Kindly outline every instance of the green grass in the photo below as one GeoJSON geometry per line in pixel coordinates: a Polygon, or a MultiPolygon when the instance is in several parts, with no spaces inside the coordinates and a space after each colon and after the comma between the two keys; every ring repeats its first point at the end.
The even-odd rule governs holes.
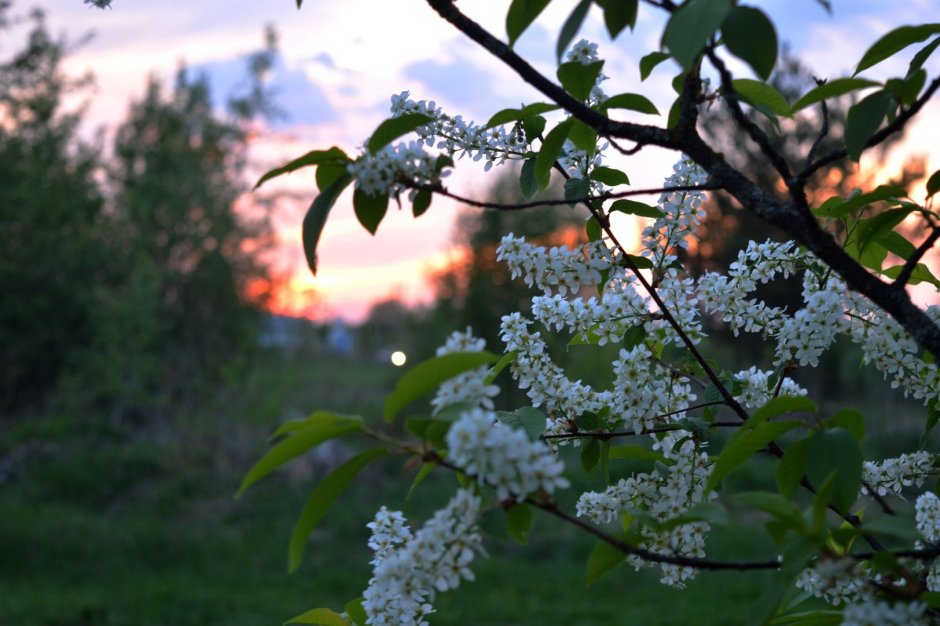
{"type": "MultiPolygon", "coordinates": [[[[266,448],[265,437],[284,418],[324,407],[376,418],[398,372],[386,365],[320,358],[289,359],[266,354],[244,384],[224,392],[202,411],[131,429],[102,422],[49,418],[19,425],[0,434],[0,453],[23,455],[0,489],[0,620],[4,626],[234,626],[275,625],[310,608],[325,606],[338,609],[361,593],[369,577],[366,525],[381,502],[403,510],[414,525],[447,500],[457,483],[447,473],[433,474],[410,502],[405,498],[414,469],[403,470],[403,459],[393,459],[364,473],[313,535],[300,570],[291,576],[286,571],[288,537],[315,479],[309,472],[284,471],[259,483],[238,501],[231,498],[242,475],[266,448]]],[[[765,581],[762,577],[730,573],[702,575],[681,592],[659,585],[656,570],[635,572],[627,564],[603,577],[591,589],[585,589],[585,562],[593,543],[589,537],[537,513],[530,545],[522,547],[501,537],[487,539],[489,557],[474,564],[477,580],[437,597],[433,625],[471,624],[747,624],[750,607],[765,581]]],[[[730,558],[756,548],[766,553],[756,530],[742,527],[714,533],[708,548],[730,558]]]]}

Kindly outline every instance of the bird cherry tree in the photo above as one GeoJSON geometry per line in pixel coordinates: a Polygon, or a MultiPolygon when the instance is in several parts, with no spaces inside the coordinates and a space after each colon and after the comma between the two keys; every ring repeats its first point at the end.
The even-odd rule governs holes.
{"type": "Polygon", "coordinates": [[[301,168],[315,167],[318,192],[303,223],[303,241],[311,270],[316,272],[318,240],[331,208],[349,186],[360,224],[374,234],[392,201],[410,203],[415,218],[427,211],[436,195],[488,210],[515,211],[546,204],[584,205],[590,213],[584,246],[546,248],[508,234],[499,248],[499,259],[533,290],[530,314],[514,313],[501,319],[502,346],[487,347],[468,330],[454,331],[434,358],[407,371],[385,402],[386,423],[406,415],[404,430],[393,431],[373,421],[322,410],[278,428],[272,447],[246,475],[240,493],[288,460],[333,437],[358,435],[371,444],[321,481],[301,514],[290,541],[290,568],[297,568],[309,535],[341,491],[370,463],[394,451],[422,464],[415,485],[433,470],[456,473],[461,486],[447,505],[423,523],[381,506],[370,523],[373,575],[341,612],[315,608],[292,621],[328,625],[427,624],[437,596],[473,579],[473,562],[484,552],[479,517],[490,509],[505,515],[511,534],[524,537],[535,514],[556,518],[597,539],[586,563],[590,580],[618,566],[658,569],[663,584],[681,588],[693,577],[721,570],[776,572],[776,582],[754,607],[759,620],[790,624],[929,624],[940,619],[940,502],[932,487],[940,465],[927,437],[940,416],[940,307],[913,303],[908,285],[940,285],[923,258],[940,238],[940,217],[933,207],[940,171],[926,180],[926,194],[887,184],[810,205],[807,190],[825,185],[818,174],[833,163],[859,158],[903,130],[940,88],[940,77],[928,78],[925,64],[940,44],[940,24],[917,24],[893,29],[868,47],[850,76],[824,78],[795,101],[788,101],[768,82],[778,60],[777,28],[759,7],[729,0],[579,0],[573,6],[557,40],[555,76],[543,75],[515,51],[514,44],[551,0],[509,1],[505,34],[488,32],[450,0],[426,0],[443,21],[485,49],[541,94],[541,100],[497,112],[480,125],[405,92],[392,96],[390,113],[352,157],[338,147],[312,151],[264,175],[257,184],[301,168]],[[922,446],[892,459],[863,458],[867,420],[892,421],[892,416],[853,410],[823,411],[794,379],[794,372],[818,366],[821,354],[843,335],[862,348],[865,364],[926,407],[922,446]],[[642,93],[605,94],[602,47],[577,37],[590,11],[602,14],[613,47],[651,12],[666,15],[660,46],[639,61],[643,80],[677,66],[674,103],[660,124],[620,120],[659,112],[642,93]],[[725,194],[788,236],[788,241],[751,242],[724,273],[688,274],[679,253],[695,236],[706,194],[725,194]],[[485,163],[485,170],[508,163],[520,164],[519,186],[526,198],[548,187],[552,175],[564,178],[564,198],[501,205],[459,196],[443,183],[462,156],[485,163]],[[761,188],[700,132],[699,120],[709,106],[724,107],[778,176],[775,188],[761,188]],[[575,343],[619,346],[609,387],[571,378],[548,351],[545,337],[560,333],[575,343]],[[744,560],[727,560],[709,551],[709,530],[736,522],[729,511],[761,520],[776,549],[744,560]],[[771,345],[773,359],[736,372],[710,357],[705,320],[710,317],[727,325],[738,337],[771,345]],[[660,186],[631,187],[628,172],[612,165],[653,146],[675,152],[675,166],[660,186]],[[796,115],[817,123],[819,137],[798,163],[784,157],[773,141],[796,115]],[[724,482],[755,455],[774,459],[776,479],[759,490],[738,493],[724,482]],[[796,312],[769,306],[754,294],[761,284],[794,277],[802,282],[802,305],[796,312]],[[601,467],[607,486],[580,494],[572,511],[558,504],[557,493],[570,488],[571,473],[601,467]],[[495,377],[506,368],[530,402],[512,411],[494,411],[495,377]],[[829,130],[827,100],[854,97],[838,149],[823,149],[829,130]],[[625,247],[611,228],[610,215],[620,212],[647,220],[638,249],[625,247]],[[648,470],[615,479],[607,466],[616,457],[644,461],[648,470]],[[907,72],[884,81],[866,77],[878,63],[906,60],[907,72]],[[580,466],[562,462],[564,448],[579,449],[580,466]],[[829,609],[807,608],[803,599],[825,599],[829,609]],[[747,76],[734,76],[732,58],[748,69],[747,76]],[[659,194],[655,206],[630,198],[659,194]]]}

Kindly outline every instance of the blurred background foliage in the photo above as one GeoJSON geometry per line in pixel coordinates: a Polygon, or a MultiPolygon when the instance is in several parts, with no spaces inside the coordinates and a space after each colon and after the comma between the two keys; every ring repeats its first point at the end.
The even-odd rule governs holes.
{"type": "MultiPolygon", "coordinates": [[[[275,54],[273,32],[246,67],[248,89],[230,99],[228,114],[221,113],[204,78],[181,69],[170,87],[150,78],[111,141],[81,133],[82,101],[93,98],[91,77],[67,76],[61,66],[70,42],[51,35],[40,12],[18,17],[0,0],[0,36],[24,32],[23,45],[0,62],[0,511],[0,624],[42,626],[276,624],[313,606],[335,606],[358,595],[368,579],[367,523],[380,501],[420,519],[452,491],[452,476],[432,478],[418,498],[405,498],[414,469],[393,458],[349,494],[312,538],[314,548],[297,575],[286,575],[286,548],[291,526],[315,480],[351,453],[347,444],[328,447],[298,461],[237,502],[230,496],[276,424],[319,408],[377,418],[399,372],[387,362],[392,349],[405,351],[411,364],[430,356],[451,331],[469,326],[497,352],[499,317],[515,310],[526,311],[532,292],[496,262],[496,244],[509,231],[550,246],[583,242],[584,215],[559,207],[520,212],[461,210],[452,240],[461,251],[458,261],[432,279],[437,298],[417,309],[392,300],[377,304],[360,327],[272,317],[264,311],[264,293],[248,298],[250,281],[272,282],[257,252],[270,238],[265,215],[235,210],[245,189],[249,119],[278,112],[260,80],[275,54]]],[[[652,573],[617,572],[583,595],[584,563],[591,541],[540,519],[525,553],[493,528],[492,559],[481,561],[477,582],[441,598],[437,624],[617,623],[626,602],[638,624],[744,623],[748,601],[762,584],[756,577],[706,576],[682,593],[661,587],[652,573]],[[739,614],[704,616],[698,607],[716,594],[741,598],[739,614]],[[552,586],[531,575],[532,563],[552,573],[552,586]]],[[[895,453],[920,433],[923,412],[891,391],[874,373],[859,369],[860,352],[840,343],[809,376],[796,373],[825,406],[862,405],[879,455],[895,453]]],[[[684,261],[693,273],[726,268],[746,239],[778,238],[777,234],[720,196],[710,200],[700,242],[684,261]]],[[[616,347],[568,346],[568,337],[548,333],[552,353],[575,377],[605,385],[616,347]]],[[[760,341],[734,339],[714,320],[708,353],[727,368],[770,367],[770,355],[760,341]]],[[[710,135],[743,148],[749,174],[764,182],[774,178],[754,146],[734,135],[728,117],[715,105],[704,116],[710,135]]],[[[812,76],[790,57],[773,80],[786,96],[805,88],[812,76]]],[[[753,551],[747,524],[715,537],[712,548],[726,555],[753,551]]],[[[830,184],[814,202],[864,183],[855,170],[835,169],[820,176],[830,184]]],[[[800,284],[784,281],[759,294],[778,305],[797,308],[800,284]]],[[[815,126],[787,129],[786,153],[797,159],[814,139],[815,126]]],[[[486,194],[501,203],[519,200],[515,173],[509,171],[486,194]]],[[[503,373],[502,408],[527,404],[503,373]]],[[[740,479],[760,484],[768,470],[757,465],[740,479]]],[[[829,111],[833,128],[845,120],[845,103],[829,111]]],[[[903,180],[923,174],[914,162],[903,180]]],[[[625,475],[637,467],[627,464],[611,471],[625,475]]]]}

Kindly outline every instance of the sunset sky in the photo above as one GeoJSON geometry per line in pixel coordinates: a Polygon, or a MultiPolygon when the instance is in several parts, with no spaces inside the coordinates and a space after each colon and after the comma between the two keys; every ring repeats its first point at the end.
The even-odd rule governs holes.
{"type": "MultiPolygon", "coordinates": [[[[220,104],[242,75],[245,55],[261,47],[263,26],[271,23],[279,33],[282,58],[270,83],[289,119],[272,124],[254,150],[256,173],[313,149],[339,145],[351,154],[387,114],[390,95],[408,89],[416,99],[434,99],[449,113],[482,122],[498,109],[543,99],[489,55],[459,35],[420,0],[307,0],[298,12],[293,0],[202,0],[187,3],[165,0],[115,0],[111,10],[91,9],[79,0],[39,1],[47,11],[50,27],[75,39],[92,30],[95,38],[69,55],[66,68],[72,73],[94,72],[98,89],[86,116],[87,129],[108,128],[125,116],[129,99],[141,96],[148,74],[169,80],[181,62],[209,77],[220,104]]],[[[424,275],[448,262],[455,205],[437,198],[429,213],[414,221],[407,206],[403,212],[392,209],[374,238],[356,223],[348,191],[334,210],[324,233],[319,256],[321,271],[315,279],[308,273],[300,246],[300,223],[305,205],[282,211],[278,222],[282,261],[292,267],[280,297],[282,311],[320,317],[339,315],[353,321],[361,319],[371,302],[393,295],[412,302],[427,298],[424,275]]],[[[940,2],[916,0],[888,5],[882,0],[834,0],[831,17],[813,0],[755,1],[773,17],[781,38],[818,76],[832,78],[847,75],[867,46],[887,30],[903,24],[940,21],[940,2]]],[[[635,34],[624,33],[614,44],[608,41],[598,9],[593,9],[581,35],[599,43],[606,73],[613,78],[604,85],[608,94],[639,90],[651,98],[663,112],[668,111],[675,67],[662,67],[641,86],[636,65],[643,54],[657,48],[663,18],[643,5],[635,34]]],[[[553,53],[556,34],[573,3],[556,0],[519,42],[516,48],[546,74],[554,75],[553,53]]],[[[621,162],[636,186],[656,186],[669,171],[674,155],[647,148],[637,157],[621,162]]],[[[934,100],[925,109],[908,135],[907,150],[929,155],[940,133],[940,104],[934,100]]],[[[460,7],[494,33],[504,37],[505,0],[461,0],[460,7]]],[[[456,192],[478,197],[484,195],[486,183],[477,164],[460,162],[448,185],[456,192]]],[[[307,205],[316,193],[311,171],[293,174],[284,185],[307,205]]],[[[908,55],[900,63],[886,63],[865,74],[876,78],[905,71],[908,55]]],[[[929,172],[940,167],[940,152],[929,157],[929,172]]],[[[927,67],[932,76],[940,67],[936,58],[927,67]]],[[[885,178],[898,168],[900,155],[888,168],[885,178]]],[[[17,1],[14,11],[33,6],[17,1]]]]}

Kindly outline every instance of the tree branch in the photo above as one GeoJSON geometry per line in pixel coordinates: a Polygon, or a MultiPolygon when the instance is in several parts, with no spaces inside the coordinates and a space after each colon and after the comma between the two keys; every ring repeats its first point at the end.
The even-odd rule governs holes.
{"type": "MultiPolygon", "coordinates": [[[[913,118],[940,87],[940,77],[936,77],[930,84],[921,96],[909,107],[901,112],[894,121],[873,135],[864,146],[866,150],[879,144],[895,133],[901,131],[909,121],[913,118]]],[[[847,148],[841,148],[821,157],[803,170],[797,175],[798,179],[805,181],[814,173],[823,167],[848,156],[847,148]]]]}
{"type": "Polygon", "coordinates": [[[903,289],[911,277],[914,270],[919,262],[926,253],[940,238],[940,226],[934,225],[931,233],[906,261],[899,274],[891,285],[892,288],[899,289],[903,289]]]}

